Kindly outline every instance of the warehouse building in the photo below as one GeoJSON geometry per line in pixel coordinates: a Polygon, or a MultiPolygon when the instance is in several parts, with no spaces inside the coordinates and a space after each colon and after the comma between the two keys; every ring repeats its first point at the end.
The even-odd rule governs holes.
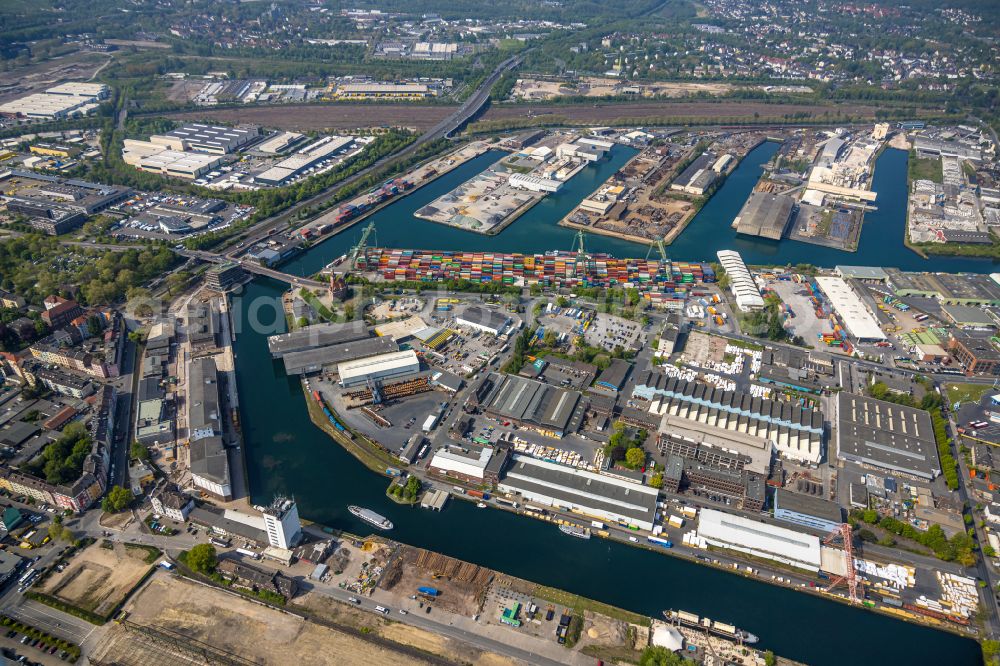
{"type": "Polygon", "coordinates": [[[329,160],[341,153],[355,141],[354,137],[348,136],[327,136],[305,147],[261,173],[257,174],[253,177],[253,182],[274,186],[279,186],[301,175],[309,169],[324,161],[329,160]]]}
{"type": "Polygon", "coordinates": [[[255,127],[234,127],[214,126],[196,123],[181,126],[162,135],[152,135],[148,141],[153,144],[160,145],[179,152],[192,151],[217,155],[225,155],[235,152],[248,143],[259,136],[259,129],[255,127]]]}
{"type": "Polygon", "coordinates": [[[837,397],[837,445],[838,459],[931,481],[941,472],[931,418],[927,411],[895,404],[847,392],[840,392],[837,397]]]}
{"type": "Polygon", "coordinates": [[[128,164],[142,170],[167,176],[193,180],[210,171],[224,162],[223,156],[180,151],[171,149],[166,146],[145,141],[126,139],[123,145],[122,159],[128,164]]]}
{"type": "MultiPolygon", "coordinates": [[[[755,456],[767,450],[767,442],[784,457],[810,463],[818,463],[822,459],[824,430],[822,412],[808,408],[801,408],[794,404],[753,397],[745,393],[730,391],[665,375],[656,371],[647,371],[637,378],[633,396],[649,400],[648,413],[662,417],[660,431],[673,432],[694,441],[704,441],[755,456]]],[[[766,473],[761,466],[758,471],[766,473]]]]}
{"type": "Polygon", "coordinates": [[[368,338],[369,334],[366,328],[359,322],[345,324],[326,323],[307,326],[288,333],[270,336],[267,341],[269,350],[273,359],[280,359],[287,354],[315,348],[340,344],[368,338]]]}
{"type": "Polygon", "coordinates": [[[558,192],[561,188],[563,183],[557,180],[549,179],[527,174],[513,173],[508,180],[508,184],[512,187],[533,192],[544,192],[551,193],[558,192]]]}
{"type": "Polygon", "coordinates": [[[468,306],[456,319],[456,325],[499,336],[504,332],[510,324],[512,318],[500,312],[479,306],[468,306]]]}
{"type": "Polygon", "coordinates": [[[709,545],[737,551],[787,564],[791,566],[813,572],[818,572],[821,564],[821,550],[819,537],[711,509],[702,509],[699,517],[697,535],[709,545]]]}
{"type": "Polygon", "coordinates": [[[960,274],[903,272],[896,269],[887,269],[888,283],[898,297],[921,296],[936,298],[944,304],[987,306],[1000,306],[1000,275],[996,274],[989,275],[964,273],[960,274]]]}
{"type": "Polygon", "coordinates": [[[407,350],[383,354],[340,363],[338,367],[338,373],[340,377],[340,385],[345,388],[362,385],[371,380],[380,380],[401,377],[418,373],[420,369],[420,363],[415,351],[407,350]]]}
{"type": "Polygon", "coordinates": [[[303,134],[295,132],[280,132],[258,145],[255,150],[261,153],[268,154],[280,154],[285,152],[304,138],[303,134]]]}
{"type": "Polygon", "coordinates": [[[0,105],[0,116],[33,118],[38,119],[62,119],[78,115],[85,115],[97,109],[101,101],[108,98],[111,89],[104,84],[77,82],[67,82],[48,89],[43,93],[35,93],[0,105]]]}
{"type": "Polygon", "coordinates": [[[947,318],[960,328],[983,330],[996,328],[997,324],[986,310],[978,307],[961,305],[943,305],[941,310],[947,318]]]}
{"type": "Polygon", "coordinates": [[[884,341],[886,337],[875,318],[869,311],[861,299],[842,278],[820,276],[815,279],[818,286],[829,299],[837,315],[843,323],[849,334],[861,343],[884,341]]]}
{"type": "Polygon", "coordinates": [[[763,309],[764,303],[760,291],[749,270],[738,252],[730,250],[722,250],[717,252],[717,256],[730,281],[730,289],[740,310],[746,312],[763,309]]]}
{"type": "Polygon", "coordinates": [[[498,485],[499,492],[519,495],[526,501],[612,523],[652,530],[655,522],[658,489],[619,478],[548,462],[520,454],[514,454],[509,468],[498,485]]]}
{"type": "Polygon", "coordinates": [[[511,375],[490,374],[483,386],[489,385],[488,392],[480,405],[485,413],[513,421],[521,426],[535,430],[546,436],[560,438],[579,429],[585,412],[581,392],[562,389],[527,378],[511,375]]]}
{"type": "Polygon", "coordinates": [[[620,391],[625,384],[626,379],[631,368],[631,364],[623,359],[613,359],[610,364],[598,377],[595,384],[596,387],[607,390],[616,392],[620,391]]]}
{"type": "Polygon", "coordinates": [[[189,446],[190,464],[190,471],[194,484],[209,494],[224,501],[232,500],[232,493],[228,460],[227,454],[221,436],[211,436],[192,441],[189,446]]]}
{"type": "Polygon", "coordinates": [[[487,483],[487,468],[494,457],[495,450],[490,447],[481,447],[465,448],[453,445],[449,445],[435,451],[427,466],[428,472],[444,477],[452,478],[479,485],[487,483]]]}
{"type": "Polygon", "coordinates": [[[713,153],[705,152],[694,160],[670,185],[671,189],[699,196],[704,194],[715,181],[719,174],[711,168],[718,158],[713,153]]]}
{"type": "Polygon", "coordinates": [[[750,196],[735,219],[737,233],[742,234],[756,236],[773,240],[780,240],[784,234],[794,211],[795,201],[791,196],[780,194],[774,194],[763,192],[754,192],[750,196]]]}
{"type": "Polygon", "coordinates": [[[840,527],[843,522],[843,517],[841,508],[837,503],[814,496],[793,492],[780,488],[775,490],[773,510],[775,519],[818,531],[827,534],[840,527]]]}
{"type": "Polygon", "coordinates": [[[427,84],[409,83],[355,83],[337,85],[335,96],[340,99],[360,100],[373,99],[420,99],[434,96],[434,93],[427,84]]]}
{"type": "Polygon", "coordinates": [[[319,372],[326,367],[346,362],[400,351],[398,345],[392,338],[382,337],[374,337],[339,344],[288,353],[283,356],[285,370],[287,375],[305,375],[319,372]]]}
{"type": "Polygon", "coordinates": [[[189,438],[192,442],[222,434],[222,420],[216,363],[212,357],[200,357],[192,360],[189,365],[187,383],[188,424],[189,438]]]}
{"type": "Polygon", "coordinates": [[[877,267],[869,267],[842,265],[838,265],[835,269],[838,275],[846,280],[851,279],[857,280],[861,282],[885,284],[888,279],[888,275],[884,269],[877,267]]]}

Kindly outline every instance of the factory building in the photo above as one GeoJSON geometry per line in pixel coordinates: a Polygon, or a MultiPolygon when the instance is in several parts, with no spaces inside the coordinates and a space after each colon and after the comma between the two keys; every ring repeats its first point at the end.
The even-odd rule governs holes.
{"type": "Polygon", "coordinates": [[[386,337],[377,337],[358,340],[345,343],[303,350],[284,354],[283,359],[286,375],[305,375],[320,372],[325,367],[375,356],[384,355],[399,351],[398,345],[393,338],[386,337]]]}
{"type": "Polygon", "coordinates": [[[493,310],[478,306],[468,306],[456,319],[456,325],[469,328],[496,336],[501,335],[510,324],[511,318],[503,313],[493,310]]]}
{"type": "Polygon", "coordinates": [[[584,415],[584,406],[581,393],[552,386],[524,377],[491,373],[480,387],[484,394],[481,398],[478,390],[475,397],[480,401],[480,406],[485,413],[513,421],[521,426],[535,430],[549,437],[560,438],[579,429],[584,415]]]}
{"type": "Polygon", "coordinates": [[[933,480],[941,471],[931,417],[927,411],[841,391],[837,396],[837,450],[839,459],[882,470],[886,470],[926,480],[933,480]]]}
{"type": "Polygon", "coordinates": [[[753,192],[745,203],[735,220],[737,233],[747,235],[757,236],[773,240],[780,240],[784,234],[793,214],[795,206],[795,200],[787,195],[762,192],[753,192]]]}
{"type": "Polygon", "coordinates": [[[865,304],[844,279],[837,277],[820,276],[815,279],[818,286],[829,299],[837,315],[843,323],[849,334],[859,342],[866,343],[884,341],[886,337],[874,316],[870,313],[865,304]]]}
{"type": "Polygon", "coordinates": [[[730,289],[740,310],[746,312],[763,309],[764,303],[760,291],[744,261],[738,252],[730,250],[722,250],[717,252],[717,258],[729,277],[730,283],[730,289]]]}
{"type": "Polygon", "coordinates": [[[818,411],[787,403],[752,397],[748,394],[721,389],[665,375],[656,371],[648,371],[637,377],[633,395],[650,401],[649,413],[662,417],[660,429],[665,432],[675,432],[694,441],[719,442],[719,446],[729,447],[741,452],[767,451],[767,442],[784,457],[810,463],[819,463],[823,454],[823,415],[818,411]]]}
{"type": "Polygon", "coordinates": [[[628,374],[631,369],[631,364],[623,359],[613,359],[610,364],[597,378],[595,385],[596,387],[610,391],[618,392],[623,388],[628,374]]]}
{"type": "Polygon", "coordinates": [[[888,283],[898,297],[917,296],[936,298],[943,304],[986,306],[1000,306],[1000,274],[973,274],[965,273],[957,274],[902,272],[897,269],[887,269],[888,283]]]}
{"type": "Polygon", "coordinates": [[[784,563],[794,567],[818,573],[821,563],[821,550],[819,537],[711,509],[702,509],[699,517],[697,535],[709,545],[720,547],[784,563]]]}
{"type": "Polygon", "coordinates": [[[648,530],[652,530],[655,522],[658,489],[619,478],[548,462],[520,454],[514,454],[509,468],[498,485],[499,492],[518,495],[526,501],[612,523],[648,530]]]}
{"type": "Polygon", "coordinates": [[[843,521],[842,509],[837,503],[813,496],[793,492],[780,488],[775,491],[773,508],[775,519],[818,531],[826,535],[840,527],[843,521]]]}
{"type": "Polygon", "coordinates": [[[562,185],[561,181],[526,174],[514,173],[508,178],[508,184],[512,187],[533,192],[544,192],[551,193],[558,192],[562,185]]]}
{"type": "Polygon", "coordinates": [[[396,378],[418,373],[420,369],[419,359],[413,350],[399,351],[345,362],[338,364],[338,373],[340,377],[340,385],[345,388],[366,384],[370,380],[378,380],[396,378]]]}

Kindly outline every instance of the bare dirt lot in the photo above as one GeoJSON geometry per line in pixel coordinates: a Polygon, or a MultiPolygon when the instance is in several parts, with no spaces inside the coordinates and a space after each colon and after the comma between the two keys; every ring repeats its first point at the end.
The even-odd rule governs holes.
{"type": "Polygon", "coordinates": [[[361,639],[237,597],[220,590],[162,574],[154,578],[128,606],[130,622],[141,627],[164,628],[184,639],[172,647],[173,654],[164,654],[163,646],[156,641],[146,640],[141,631],[123,633],[117,628],[111,631],[96,649],[93,656],[97,661],[125,666],[157,666],[164,664],[206,663],[204,657],[197,659],[197,646],[206,645],[223,654],[235,654],[254,663],[279,665],[294,664],[305,666],[335,663],[350,666],[403,663],[421,664],[426,662],[411,655],[404,655],[361,639]],[[267,636],[266,640],[254,639],[267,636]]]}
{"type": "MultiPolygon", "coordinates": [[[[480,120],[487,121],[542,117],[548,115],[566,118],[569,122],[586,123],[601,123],[622,118],[642,118],[665,117],[690,118],[719,118],[721,122],[729,123],[736,119],[752,119],[755,113],[761,118],[780,118],[787,114],[805,113],[814,116],[821,116],[826,112],[832,112],[831,107],[805,104],[768,104],[759,102],[739,101],[714,103],[706,102],[674,102],[665,101],[613,104],[597,104],[497,105],[490,107],[480,120]]],[[[850,114],[855,115],[874,116],[875,107],[851,106],[850,114]]]]}
{"type": "Polygon", "coordinates": [[[48,579],[40,591],[58,598],[70,604],[101,615],[109,613],[139,581],[151,566],[143,560],[149,555],[145,550],[128,548],[116,542],[112,549],[106,549],[97,542],[74,557],[64,571],[55,573],[48,579]]]}
{"type": "Polygon", "coordinates": [[[310,104],[306,105],[280,105],[247,108],[207,109],[168,115],[169,118],[185,121],[206,120],[231,123],[250,123],[296,131],[353,129],[363,127],[399,126],[421,130],[429,129],[454,111],[455,107],[445,106],[420,106],[405,104],[310,104]]]}
{"type": "Polygon", "coordinates": [[[433,587],[442,592],[434,604],[445,610],[467,616],[477,612],[493,575],[492,571],[479,566],[418,548],[403,546],[399,555],[387,571],[380,584],[383,589],[399,594],[413,595],[420,586],[433,587]],[[435,580],[434,574],[441,576],[435,580]]]}

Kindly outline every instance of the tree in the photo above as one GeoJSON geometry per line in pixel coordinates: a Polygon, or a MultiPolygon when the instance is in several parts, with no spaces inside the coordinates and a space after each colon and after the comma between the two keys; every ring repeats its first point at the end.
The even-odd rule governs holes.
{"type": "Polygon", "coordinates": [[[639,662],[640,666],[681,666],[686,664],[694,663],[684,657],[671,651],[664,647],[656,646],[645,648],[642,654],[639,662]]]}
{"type": "Polygon", "coordinates": [[[187,554],[186,559],[187,566],[196,572],[208,575],[214,571],[217,563],[217,552],[214,546],[210,544],[197,544],[190,549],[187,554]]]}
{"type": "Polygon", "coordinates": [[[777,662],[776,657],[773,651],[767,650],[764,654],[765,666],[775,666],[777,662]]]}
{"type": "Polygon", "coordinates": [[[150,459],[150,453],[147,447],[137,441],[133,441],[130,447],[130,456],[135,459],[144,461],[150,459]]]}
{"type": "Polygon", "coordinates": [[[116,513],[121,511],[127,507],[134,499],[134,495],[131,490],[117,485],[111,488],[102,502],[102,508],[105,512],[112,513],[116,513]]]}
{"type": "Polygon", "coordinates": [[[644,450],[638,447],[628,448],[626,452],[625,459],[627,465],[632,468],[636,468],[640,467],[645,463],[646,455],[644,450]]]}
{"type": "Polygon", "coordinates": [[[663,475],[661,472],[657,472],[650,478],[649,482],[649,486],[660,490],[663,486],[663,475]]]}

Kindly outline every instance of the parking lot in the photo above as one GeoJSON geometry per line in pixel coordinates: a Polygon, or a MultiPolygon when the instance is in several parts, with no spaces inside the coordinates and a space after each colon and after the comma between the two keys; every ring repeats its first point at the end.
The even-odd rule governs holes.
{"type": "Polygon", "coordinates": [[[598,313],[583,335],[587,344],[611,351],[620,346],[626,350],[639,348],[645,337],[640,323],[631,321],[615,315],[598,313]]]}
{"type": "Polygon", "coordinates": [[[802,337],[808,346],[827,348],[821,343],[817,343],[818,338],[824,334],[832,332],[831,319],[820,319],[815,316],[814,308],[810,300],[810,292],[806,285],[790,281],[774,280],[767,283],[791,309],[792,313],[786,321],[786,329],[792,335],[802,337]]]}

